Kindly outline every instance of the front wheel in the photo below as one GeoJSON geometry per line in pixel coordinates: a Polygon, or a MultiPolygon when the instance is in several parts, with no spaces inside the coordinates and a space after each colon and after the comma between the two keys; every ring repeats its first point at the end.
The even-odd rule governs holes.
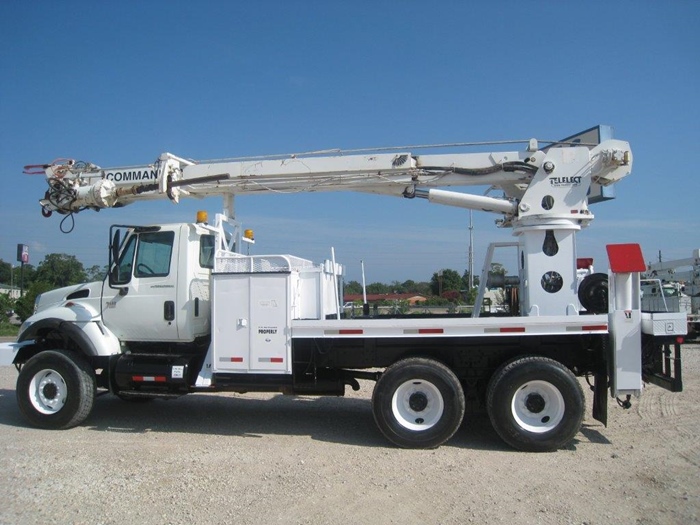
{"type": "Polygon", "coordinates": [[[388,440],[403,448],[435,448],[447,441],[459,428],[464,414],[465,406],[464,394],[458,379],[450,369],[441,363],[426,358],[411,358],[397,362],[384,372],[375,386],[372,398],[372,407],[375,420],[380,430],[388,440]]]}
{"type": "Polygon", "coordinates": [[[487,395],[487,410],[494,429],[504,441],[516,449],[533,452],[553,451],[569,443],[580,429],[584,413],[585,400],[582,388],[573,373],[558,361],[538,356],[520,358],[505,364],[495,373],[489,384],[487,395]]]}
{"type": "Polygon", "coordinates": [[[33,357],[22,367],[17,381],[16,392],[19,408],[28,421],[35,426],[47,429],[67,429],[78,425],[86,419],[94,404],[96,386],[94,371],[81,356],[60,350],[42,351],[33,357]]]}

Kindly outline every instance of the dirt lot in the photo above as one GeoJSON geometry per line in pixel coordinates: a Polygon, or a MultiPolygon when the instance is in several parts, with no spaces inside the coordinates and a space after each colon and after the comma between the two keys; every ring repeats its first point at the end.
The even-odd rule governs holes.
{"type": "Polygon", "coordinates": [[[503,445],[484,416],[468,418],[456,436],[440,449],[427,451],[397,449],[386,442],[374,425],[370,407],[371,383],[343,399],[223,394],[191,395],[174,401],[132,404],[108,395],[99,398],[86,424],[68,431],[42,431],[26,427],[16,406],[14,388],[16,373],[13,367],[0,367],[0,524],[33,523],[87,524],[160,523],[370,523],[375,524],[440,523],[647,524],[700,522],[700,344],[684,347],[684,393],[672,394],[651,385],[629,411],[621,410],[611,399],[608,429],[587,416],[582,430],[568,449],[542,454],[516,452],[503,445]]]}

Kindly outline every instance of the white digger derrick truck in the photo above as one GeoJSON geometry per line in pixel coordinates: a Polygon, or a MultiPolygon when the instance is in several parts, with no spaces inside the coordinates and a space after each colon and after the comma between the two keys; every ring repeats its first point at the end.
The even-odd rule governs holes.
{"type": "MultiPolygon", "coordinates": [[[[466,410],[486,410],[497,433],[513,448],[529,451],[550,451],[568,444],[579,431],[586,405],[579,378],[585,376],[594,391],[593,416],[606,423],[608,395],[628,404],[648,380],[675,391],[681,390],[680,349],[686,321],[679,314],[641,312],[639,292],[643,260],[639,245],[609,245],[610,272],[591,275],[578,284],[575,234],[594,219],[587,203],[606,196],[611,185],[630,173],[633,158],[628,143],[612,139],[608,128],[598,126],[575,138],[541,148],[533,138],[523,151],[423,154],[408,150],[372,150],[199,162],[164,154],[152,165],[106,169],[87,163],[64,160],[28,169],[46,174],[49,188],[41,204],[44,215],[123,206],[139,200],[222,195],[225,205],[211,225],[202,217],[197,223],[112,226],[108,276],[101,282],[73,286],[42,294],[9,353],[18,370],[17,395],[20,410],[32,425],[55,430],[81,424],[91,412],[96,394],[110,392],[125,399],[172,398],[195,392],[230,391],[343,396],[346,386],[359,389],[358,379],[375,381],[371,405],[378,428],[389,441],[404,448],[438,447],[458,430],[466,410]],[[248,235],[233,217],[234,195],[307,191],[356,191],[416,198],[500,214],[499,225],[513,229],[519,274],[508,279],[518,295],[507,315],[490,315],[476,310],[470,315],[343,317],[338,282],[344,268],[333,260],[319,264],[291,255],[244,255],[248,235]],[[470,194],[439,188],[489,185],[504,192],[502,198],[470,194]],[[593,134],[605,140],[580,140],[593,134]]],[[[481,281],[482,293],[488,277],[485,271],[481,281]]]]}
{"type": "Polygon", "coordinates": [[[700,334],[700,249],[694,249],[690,257],[681,259],[660,261],[648,265],[642,281],[642,306],[645,311],[660,312],[684,312],[687,317],[689,336],[697,338],[700,334]]]}

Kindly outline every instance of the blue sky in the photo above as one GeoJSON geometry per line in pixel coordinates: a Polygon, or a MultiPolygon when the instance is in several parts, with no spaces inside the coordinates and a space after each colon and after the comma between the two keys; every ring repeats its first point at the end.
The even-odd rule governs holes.
{"type": "MultiPolygon", "coordinates": [[[[220,211],[221,200],[139,203],[123,209],[77,213],[72,234],[60,234],[58,217],[43,219],[37,202],[46,190],[43,177],[22,175],[22,166],[68,157],[110,166],[150,163],[165,150],[193,160],[326,149],[531,138],[558,139],[600,123],[614,126],[616,138],[630,141],[635,159],[633,174],[616,186],[617,200],[593,206],[596,220],[578,236],[579,255],[595,257],[597,270],[606,270],[605,243],[640,242],[647,260],[683,258],[700,246],[700,187],[693,161],[700,134],[699,2],[311,2],[148,2],[0,1],[0,189],[0,259],[14,262],[17,242],[28,244],[33,265],[52,252],[75,254],[86,266],[106,264],[108,227],[112,223],[184,222],[193,220],[196,210],[220,211]]],[[[330,256],[331,245],[352,279],[359,279],[359,260],[365,260],[368,281],[426,280],[440,268],[466,269],[469,212],[416,201],[355,194],[322,194],[238,197],[237,217],[256,232],[255,253],[289,253],[319,261],[330,256]]],[[[493,215],[474,213],[476,271],[490,241],[511,240],[510,230],[496,229],[493,215]]]]}

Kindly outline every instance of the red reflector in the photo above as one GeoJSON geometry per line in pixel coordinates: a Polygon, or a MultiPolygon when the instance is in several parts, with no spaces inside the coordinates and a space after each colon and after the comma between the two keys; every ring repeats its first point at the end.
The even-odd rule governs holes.
{"type": "Polygon", "coordinates": [[[680,336],[679,335],[676,339],[676,343],[679,344],[683,344],[684,342],[684,338],[680,336]]]}
{"type": "Polygon", "coordinates": [[[418,332],[420,334],[440,334],[444,333],[444,330],[440,328],[428,328],[424,329],[419,329],[418,332]]]}
{"type": "Polygon", "coordinates": [[[617,244],[606,246],[611,270],[615,273],[623,273],[642,272],[646,271],[646,265],[642,253],[641,248],[639,244],[617,244]]]}
{"type": "Polygon", "coordinates": [[[361,329],[342,329],[337,332],[341,335],[354,335],[363,334],[363,330],[361,329]]]}
{"type": "Polygon", "coordinates": [[[502,333],[516,333],[525,332],[525,327],[503,327],[498,330],[502,333]]]}
{"type": "Polygon", "coordinates": [[[270,357],[270,362],[275,363],[281,363],[283,362],[283,358],[279,357],[272,357],[271,359],[270,357]]]}
{"type": "Polygon", "coordinates": [[[243,357],[232,357],[231,359],[231,363],[232,362],[240,363],[243,362],[243,357]]]}
{"type": "Polygon", "coordinates": [[[586,325],[582,326],[582,331],[597,331],[606,330],[608,329],[607,325],[589,325],[587,326],[586,325]]]}

